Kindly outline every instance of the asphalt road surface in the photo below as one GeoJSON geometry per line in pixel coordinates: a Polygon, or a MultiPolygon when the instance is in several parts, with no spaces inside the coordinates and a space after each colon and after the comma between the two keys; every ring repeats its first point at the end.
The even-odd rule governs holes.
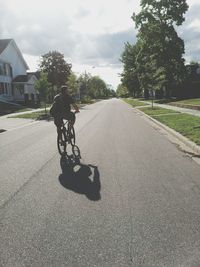
{"type": "Polygon", "coordinates": [[[39,266],[96,267],[161,266],[200,266],[200,166],[184,154],[151,124],[138,114],[128,105],[117,99],[103,101],[84,107],[77,116],[76,128],[77,144],[80,149],[81,157],[80,162],[75,163],[59,156],[56,146],[56,133],[53,122],[39,122],[0,134],[0,266],[6,267],[39,266]]]}

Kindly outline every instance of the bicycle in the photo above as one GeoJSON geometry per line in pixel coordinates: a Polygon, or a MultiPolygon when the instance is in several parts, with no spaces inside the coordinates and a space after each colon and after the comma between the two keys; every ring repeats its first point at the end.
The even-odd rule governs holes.
{"type": "Polygon", "coordinates": [[[75,156],[77,156],[80,154],[79,149],[75,144],[76,140],[75,131],[73,125],[72,123],[71,125],[71,121],[67,120],[64,122],[63,123],[57,136],[57,144],[58,150],[61,156],[67,155],[67,146],[69,143],[72,147],[72,151],[75,156]]]}

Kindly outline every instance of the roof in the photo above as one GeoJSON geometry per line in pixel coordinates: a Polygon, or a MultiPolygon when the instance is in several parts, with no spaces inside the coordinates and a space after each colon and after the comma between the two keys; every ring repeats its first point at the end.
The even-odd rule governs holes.
{"type": "Polygon", "coordinates": [[[12,82],[15,83],[19,83],[17,82],[23,83],[28,82],[28,75],[19,75],[15,77],[12,82]]]}
{"type": "Polygon", "coordinates": [[[0,39],[0,55],[4,50],[12,40],[13,39],[0,39]]]}
{"type": "Polygon", "coordinates": [[[40,79],[40,72],[39,71],[33,72],[27,71],[27,74],[30,75],[36,75],[34,76],[38,79],[40,79]]]}
{"type": "Polygon", "coordinates": [[[31,77],[31,76],[35,76],[36,79],[38,79],[38,77],[36,77],[35,73],[27,73],[27,75],[19,75],[14,78],[12,82],[15,83],[27,83],[31,77]]]}
{"type": "Polygon", "coordinates": [[[29,68],[25,60],[24,59],[22,54],[15,42],[14,39],[0,39],[0,55],[10,43],[12,43],[14,47],[16,50],[16,51],[23,62],[26,68],[29,69],[29,68]]]}

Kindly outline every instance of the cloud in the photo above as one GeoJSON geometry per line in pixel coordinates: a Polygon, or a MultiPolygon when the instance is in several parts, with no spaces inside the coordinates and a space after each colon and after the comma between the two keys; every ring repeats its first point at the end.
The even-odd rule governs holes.
{"type": "Polygon", "coordinates": [[[82,63],[85,64],[106,64],[115,65],[115,64],[119,65],[119,60],[120,56],[123,51],[124,47],[124,43],[128,41],[132,44],[135,40],[135,36],[133,28],[128,29],[128,30],[120,32],[108,34],[103,34],[95,36],[88,36],[87,38],[83,38],[82,40],[76,48],[74,58],[76,62],[78,62],[80,57],[82,59],[82,63]]]}
{"type": "MultiPolygon", "coordinates": [[[[1,3],[0,14],[1,21],[0,26],[0,38],[13,38],[22,52],[33,61],[34,56],[38,62],[38,57],[52,50],[56,50],[64,54],[66,60],[74,64],[93,65],[113,69],[121,68],[121,64],[119,60],[120,56],[123,51],[125,42],[135,43],[136,37],[136,33],[131,17],[133,12],[139,13],[139,8],[140,0],[118,0],[118,4],[113,0],[103,0],[99,1],[89,0],[75,0],[71,1],[61,0],[56,1],[40,0],[31,1],[23,0],[0,0],[1,3]]],[[[200,39],[200,26],[199,13],[200,7],[199,0],[187,0],[190,7],[186,15],[186,20],[182,27],[179,27],[178,32],[185,42],[186,52],[185,56],[187,60],[200,60],[200,51],[199,47],[200,39]]]]}
{"type": "Polygon", "coordinates": [[[182,27],[181,26],[178,30],[180,37],[184,40],[185,44],[185,56],[187,63],[191,61],[192,60],[196,61],[200,61],[200,45],[199,47],[200,39],[200,23],[199,16],[200,4],[195,4],[191,6],[190,7],[188,12],[186,15],[186,19],[182,27]]]}
{"type": "Polygon", "coordinates": [[[104,16],[105,6],[102,7],[92,12],[92,10],[79,5],[79,9],[72,9],[72,14],[74,11],[74,17],[67,16],[66,11],[60,9],[55,12],[51,9],[54,7],[48,4],[48,12],[42,11],[42,6],[36,11],[34,8],[32,12],[25,12],[26,8],[26,4],[24,1],[23,10],[15,9],[11,6],[4,4],[1,5],[0,13],[1,21],[2,21],[1,26],[0,38],[14,38],[22,53],[33,56],[40,56],[52,50],[56,50],[64,54],[66,58],[72,62],[87,64],[108,64],[112,65],[119,64],[119,59],[124,47],[124,43],[128,41],[132,43],[134,40],[134,25],[127,30],[126,27],[122,27],[121,31],[114,30],[111,23],[106,27],[102,26],[101,30],[97,29],[100,24],[100,18],[104,16]],[[95,21],[92,26],[91,19],[97,16],[95,21]],[[91,23],[91,28],[87,27],[91,23]],[[93,27],[95,31],[91,31],[93,27]]]}

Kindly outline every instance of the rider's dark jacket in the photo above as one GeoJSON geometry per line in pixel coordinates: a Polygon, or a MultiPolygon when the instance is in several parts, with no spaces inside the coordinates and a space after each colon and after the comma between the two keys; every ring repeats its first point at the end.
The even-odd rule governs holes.
{"type": "Polygon", "coordinates": [[[75,103],[74,102],[73,98],[71,96],[64,94],[60,94],[62,93],[58,94],[54,97],[53,103],[50,109],[50,114],[53,116],[55,116],[63,114],[69,113],[71,109],[71,104],[75,103]]]}

